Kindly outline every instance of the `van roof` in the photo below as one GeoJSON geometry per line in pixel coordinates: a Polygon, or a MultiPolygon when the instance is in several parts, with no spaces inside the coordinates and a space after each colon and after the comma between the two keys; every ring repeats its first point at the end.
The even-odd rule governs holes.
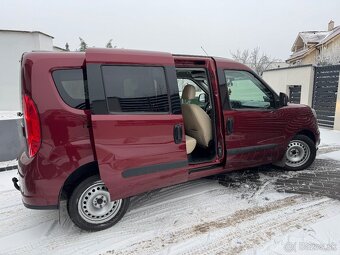
{"type": "MultiPolygon", "coordinates": [[[[152,51],[141,50],[119,49],[97,48],[88,48],[86,51],[86,61],[90,63],[99,63],[112,62],[112,54],[116,62],[122,63],[126,62],[131,58],[138,63],[139,62],[142,64],[159,64],[170,65],[173,63],[171,58],[180,59],[192,60],[199,59],[209,59],[213,58],[217,63],[220,67],[225,68],[238,69],[249,70],[248,67],[240,63],[230,59],[218,57],[195,55],[171,54],[171,53],[152,51]]],[[[37,59],[41,58],[46,58],[46,56],[50,56],[54,59],[60,59],[64,58],[68,59],[73,58],[81,59],[85,60],[85,52],[64,52],[42,51],[35,51],[31,53],[26,53],[25,56],[30,54],[32,58],[37,59]]]]}

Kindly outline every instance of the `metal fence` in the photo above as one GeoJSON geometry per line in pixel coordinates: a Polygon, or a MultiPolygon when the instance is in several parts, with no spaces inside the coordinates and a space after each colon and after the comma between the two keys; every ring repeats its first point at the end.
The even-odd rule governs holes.
{"type": "Polygon", "coordinates": [[[313,107],[316,111],[319,125],[322,126],[333,128],[334,124],[336,105],[340,69],[340,65],[332,65],[334,66],[315,67],[314,81],[313,102],[313,107]]]}

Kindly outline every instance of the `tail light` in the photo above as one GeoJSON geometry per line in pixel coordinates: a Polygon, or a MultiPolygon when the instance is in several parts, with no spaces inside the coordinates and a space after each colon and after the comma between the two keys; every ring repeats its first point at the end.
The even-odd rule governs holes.
{"type": "Polygon", "coordinates": [[[29,95],[24,95],[23,99],[24,121],[25,121],[26,135],[28,150],[29,157],[34,157],[37,153],[40,147],[41,141],[41,132],[39,116],[36,105],[35,104],[31,97],[27,96],[29,95]]]}

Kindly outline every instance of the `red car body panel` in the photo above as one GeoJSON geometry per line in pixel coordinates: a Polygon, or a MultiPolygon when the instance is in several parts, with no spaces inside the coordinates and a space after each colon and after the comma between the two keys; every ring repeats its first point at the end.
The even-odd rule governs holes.
{"type": "Polygon", "coordinates": [[[19,156],[19,176],[23,201],[25,204],[33,206],[57,206],[59,202],[59,195],[65,181],[69,175],[81,166],[94,160],[89,131],[86,127],[87,123],[87,116],[86,111],[74,109],[63,102],[59,95],[52,79],[51,72],[57,68],[74,68],[84,66],[85,54],[81,53],[62,53],[58,54],[50,53],[29,53],[24,55],[22,62],[23,87],[22,92],[32,97],[37,107],[40,116],[40,120],[42,135],[42,141],[40,149],[37,155],[33,158],[29,158],[25,151],[19,156]]]}
{"type": "Polygon", "coordinates": [[[166,53],[122,50],[90,49],[85,53],[26,53],[22,61],[22,93],[31,96],[37,107],[40,117],[42,140],[40,149],[35,157],[29,158],[26,151],[22,152],[19,158],[19,171],[20,187],[25,205],[34,208],[54,208],[58,206],[61,192],[65,183],[72,174],[83,166],[92,162],[98,163],[100,176],[108,188],[112,199],[124,198],[154,189],[227,171],[280,161],[283,157],[288,143],[293,136],[302,131],[311,132],[318,144],[319,134],[316,120],[310,108],[302,105],[290,105],[269,111],[223,110],[220,94],[221,81],[217,70],[230,69],[252,72],[248,67],[230,60],[218,58],[173,55],[166,53]],[[185,140],[178,144],[174,143],[173,129],[175,125],[183,125],[183,118],[181,114],[149,114],[145,115],[123,114],[93,114],[88,110],[78,110],[67,105],[61,98],[52,78],[51,72],[58,69],[89,68],[90,64],[163,66],[167,68],[194,67],[205,68],[208,72],[216,118],[214,124],[217,149],[221,150],[212,161],[194,165],[188,164],[185,140]],[[238,154],[233,152],[240,149],[253,146],[266,146],[263,150],[238,154]],[[226,134],[226,121],[231,117],[234,122],[234,133],[226,134]]]}

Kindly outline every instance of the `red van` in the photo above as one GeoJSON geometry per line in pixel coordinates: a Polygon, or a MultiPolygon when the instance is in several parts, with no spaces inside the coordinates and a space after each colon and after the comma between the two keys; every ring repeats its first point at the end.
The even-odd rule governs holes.
{"type": "Polygon", "coordinates": [[[19,157],[19,179],[13,177],[13,184],[21,191],[24,206],[35,209],[58,209],[60,199],[67,199],[69,216],[78,227],[91,231],[101,230],[110,227],[122,218],[129,205],[129,197],[155,189],[229,171],[266,164],[275,164],[290,170],[301,170],[311,165],[315,158],[319,139],[319,131],[314,110],[307,106],[287,103],[288,97],[282,93],[278,95],[248,67],[233,61],[216,57],[174,55],[167,53],[127,50],[91,48],[84,53],[74,52],[36,52],[24,54],[22,59],[21,78],[23,114],[23,136],[28,147],[19,157]]]}

